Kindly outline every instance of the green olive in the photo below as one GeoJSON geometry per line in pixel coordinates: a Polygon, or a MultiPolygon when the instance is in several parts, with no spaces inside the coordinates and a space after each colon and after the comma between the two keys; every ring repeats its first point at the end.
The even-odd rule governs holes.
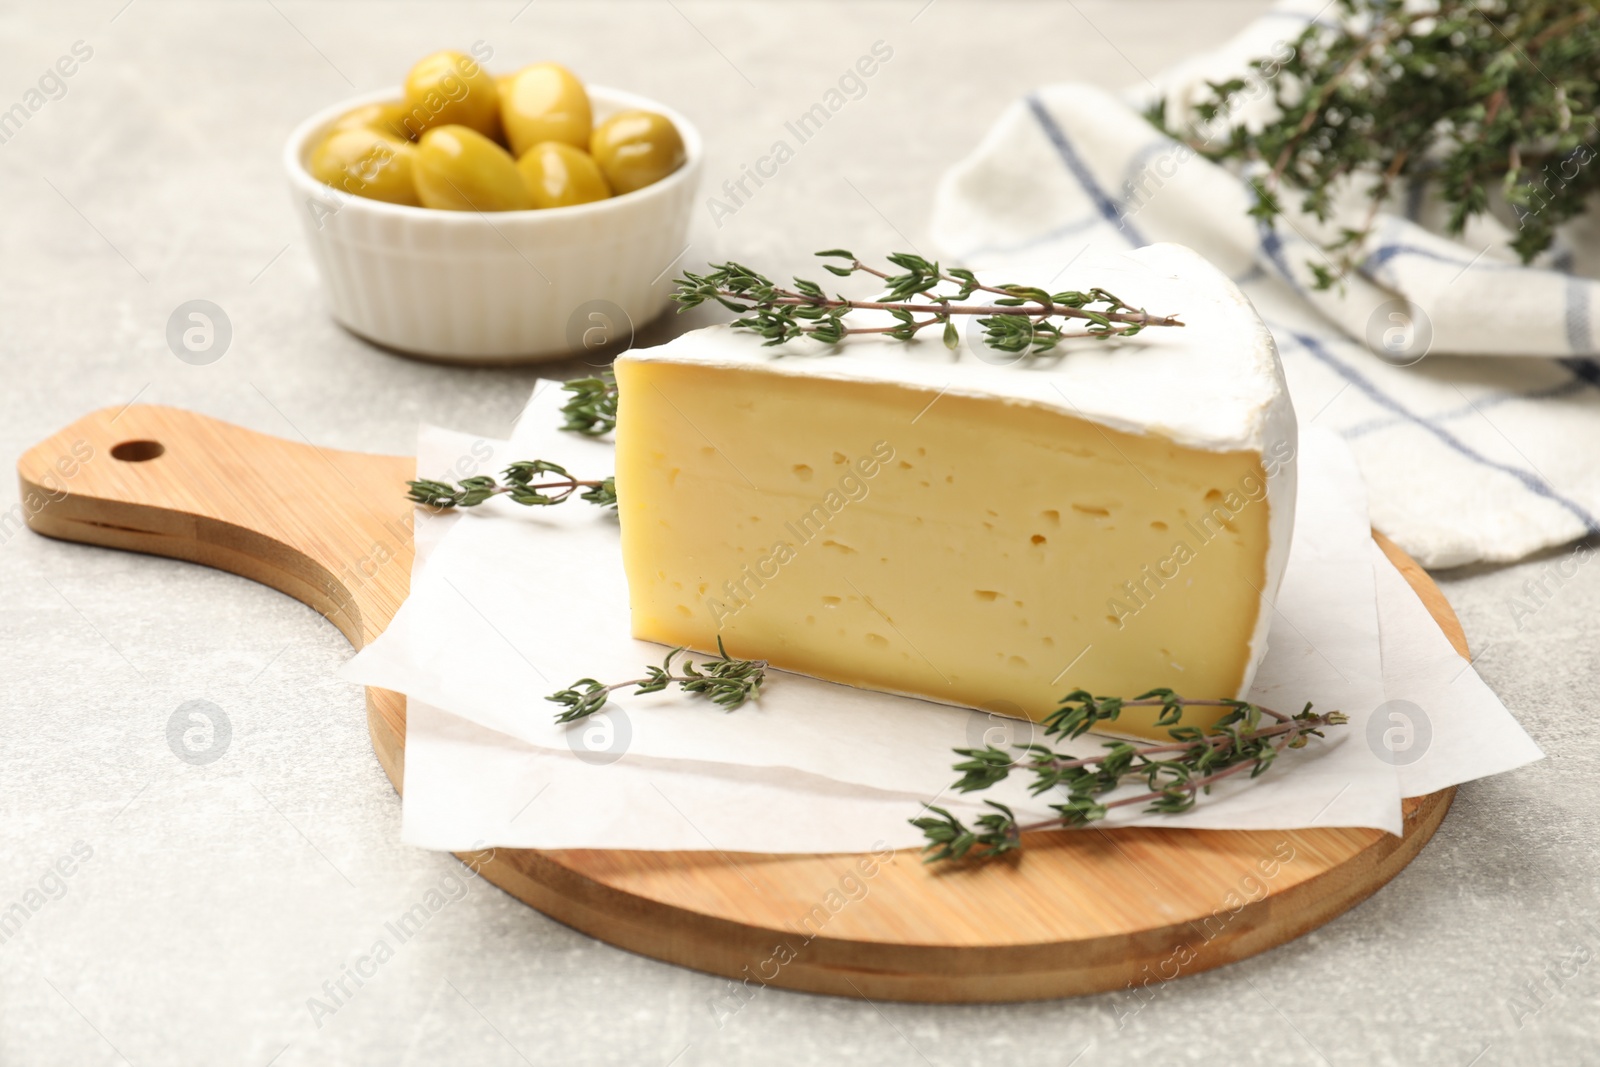
{"type": "Polygon", "coordinates": [[[590,143],[590,152],[616,195],[621,195],[653,184],[682,166],[686,158],[686,151],[681,136],[671,121],[660,114],[644,111],[628,111],[612,116],[594,129],[590,143]]]}
{"type": "Polygon", "coordinates": [[[592,113],[588,95],[581,81],[567,69],[555,63],[539,63],[524,68],[510,78],[510,84],[501,95],[501,114],[506,137],[513,154],[519,158],[537,143],[562,142],[581,149],[588,149],[592,125],[592,113]]]}
{"type": "Polygon", "coordinates": [[[552,141],[535,145],[518,160],[516,165],[526,184],[535,208],[563,207],[606,199],[612,195],[608,184],[595,161],[587,152],[565,143],[552,141]]]}
{"type": "Polygon", "coordinates": [[[473,59],[459,52],[441,51],[421,59],[409,72],[405,81],[405,126],[414,135],[419,135],[430,129],[447,125],[464,125],[492,139],[500,133],[500,102],[495,80],[473,59]]]}
{"type": "Polygon", "coordinates": [[[417,206],[422,202],[413,183],[417,149],[411,143],[371,128],[357,127],[333,130],[312,153],[308,168],[314,177],[336,188],[351,194],[398,204],[417,206]]]}
{"type": "Polygon", "coordinates": [[[423,205],[434,209],[484,212],[531,209],[534,205],[517,165],[504,148],[475,130],[459,125],[445,125],[428,130],[418,142],[413,170],[416,189],[423,205]]]}
{"type": "Polygon", "coordinates": [[[402,103],[380,103],[361,106],[347,113],[335,122],[330,131],[339,131],[351,129],[371,129],[404,140],[410,140],[410,134],[404,125],[406,110],[402,103]]]}

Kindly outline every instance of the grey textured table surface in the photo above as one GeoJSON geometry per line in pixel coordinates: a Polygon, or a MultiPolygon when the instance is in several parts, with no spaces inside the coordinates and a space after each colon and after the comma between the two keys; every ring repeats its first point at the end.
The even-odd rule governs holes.
{"type": "MultiPolygon", "coordinates": [[[[1583,569],[1519,626],[1510,605],[1552,562],[1441,576],[1489,680],[1551,756],[1528,770],[1464,786],[1434,843],[1376,897],[1307,937],[1243,963],[1165,985],[1136,1014],[1126,994],[1005,1007],[915,1006],[767,992],[719,1028],[708,1006],[725,982],[595,943],[479,882],[441,912],[328,1018],[307,1006],[457,861],[399,845],[399,802],[370,751],[359,689],[334,679],[348,646],[317,614],[275,592],[218,571],[3,532],[0,637],[10,682],[0,700],[0,907],[40,905],[0,947],[0,1064],[29,1064],[828,1063],[970,1063],[1529,1064],[1594,1062],[1600,1030],[1600,856],[1591,837],[1599,794],[1594,727],[1600,570],[1583,569]],[[200,767],[176,759],[165,734],[175,708],[197,698],[224,708],[233,732],[223,758],[200,767]],[[50,872],[77,848],[70,878],[50,872]]],[[[347,94],[397,82],[412,60],[439,47],[489,42],[495,68],[557,57],[590,78],[669,100],[697,121],[710,140],[707,185],[733,175],[879,38],[895,50],[868,90],[732,219],[697,218],[690,261],[733,255],[784,269],[841,240],[887,249],[924,242],[934,178],[976,141],[1004,104],[1036,83],[1073,78],[1120,86],[1227,36],[1261,6],[1254,2],[881,3],[530,2],[423,4],[97,0],[0,8],[0,110],[19,100],[79,40],[93,55],[0,148],[3,230],[0,444],[10,457],[91,409],[138,400],[184,406],[271,433],[352,449],[408,452],[419,421],[503,434],[536,372],[455,370],[399,359],[356,340],[330,322],[280,175],[279,148],[299,118],[347,94]],[[224,359],[198,368],[173,358],[164,334],[173,307],[198,296],[223,306],[235,333],[224,359]]]]}

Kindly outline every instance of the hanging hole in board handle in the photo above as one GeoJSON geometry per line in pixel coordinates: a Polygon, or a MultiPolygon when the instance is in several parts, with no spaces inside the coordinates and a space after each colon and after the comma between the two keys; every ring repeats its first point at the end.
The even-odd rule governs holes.
{"type": "Polygon", "coordinates": [[[149,440],[130,440],[115,445],[111,450],[112,457],[122,462],[135,463],[144,462],[155,459],[164,454],[165,448],[160,442],[149,440]]]}

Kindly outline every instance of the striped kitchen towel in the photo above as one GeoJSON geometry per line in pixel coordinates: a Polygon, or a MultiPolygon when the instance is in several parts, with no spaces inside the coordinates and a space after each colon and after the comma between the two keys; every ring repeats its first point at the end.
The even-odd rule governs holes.
{"type": "MultiPolygon", "coordinates": [[[[1459,236],[1446,235],[1438,206],[1420,186],[1386,207],[1361,252],[1359,272],[1338,290],[1315,291],[1309,262],[1321,259],[1316,240],[1343,221],[1358,227],[1368,208],[1361,200],[1344,200],[1329,227],[1293,211],[1285,195],[1286,216],[1270,227],[1248,216],[1252,189],[1236,172],[1212,163],[1159,132],[1139,114],[1159,93],[1170,113],[1207,93],[1206,83],[1244,75],[1253,57],[1282,57],[1308,23],[1332,16],[1323,0],[1277,6],[1224,48],[1188,61],[1148,87],[1119,96],[1081,83],[1043,87],[1011,105],[972,153],[942,177],[931,226],[940,254],[970,267],[1015,272],[1020,280],[1039,283],[1090,249],[1111,252],[1160,241],[1188,244],[1229,273],[1256,305],[1277,339],[1301,424],[1330,426],[1350,441],[1369,485],[1373,523],[1427,567],[1510,561],[1600,530],[1600,352],[1594,318],[1600,292],[1600,220],[1585,216],[1565,225],[1555,246],[1527,267],[1508,248],[1517,220],[1504,214],[1477,219],[1459,236]]],[[[1246,121],[1271,103],[1258,78],[1229,101],[1233,121],[1246,121]]]]}

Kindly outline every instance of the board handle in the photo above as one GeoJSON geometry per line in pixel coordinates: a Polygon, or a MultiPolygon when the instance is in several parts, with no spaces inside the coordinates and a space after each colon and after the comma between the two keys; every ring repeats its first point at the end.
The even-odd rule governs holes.
{"type": "MultiPolygon", "coordinates": [[[[22,518],[33,531],[53,538],[171,557],[205,564],[256,580],[301,600],[330,619],[357,648],[379,632],[408,592],[414,511],[403,483],[416,475],[412,458],[332,450],[263,434],[183,410],[155,405],[133,405],[90,413],[24,453],[18,461],[22,518]]],[[[7,537],[16,531],[17,512],[0,516],[7,537]]]]}

